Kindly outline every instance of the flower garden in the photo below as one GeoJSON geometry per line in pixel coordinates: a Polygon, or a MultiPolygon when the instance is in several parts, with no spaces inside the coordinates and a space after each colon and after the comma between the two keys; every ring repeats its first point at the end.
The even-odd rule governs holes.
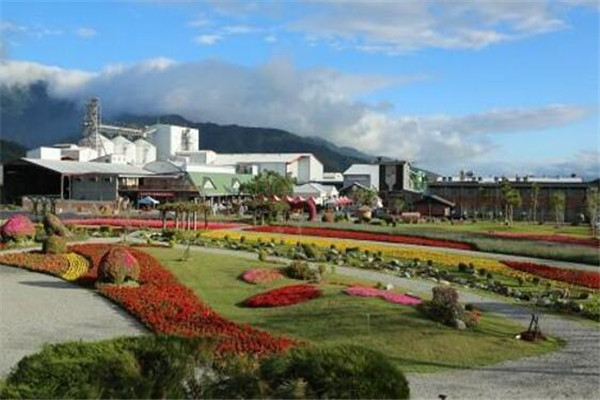
{"type": "Polygon", "coordinates": [[[325,228],[301,227],[279,226],[262,226],[248,229],[247,231],[267,233],[277,233],[291,235],[304,235],[333,238],[375,241],[394,243],[409,244],[436,247],[442,247],[466,250],[474,250],[473,246],[469,244],[450,240],[431,239],[427,238],[403,235],[381,234],[370,232],[364,232],[325,228]]]}
{"type": "Polygon", "coordinates": [[[491,292],[536,306],[547,307],[559,312],[580,315],[596,321],[600,320],[600,272],[584,271],[554,268],[542,265],[517,263],[481,257],[475,257],[456,254],[444,254],[433,250],[418,249],[331,238],[309,237],[271,233],[240,231],[212,231],[202,234],[204,240],[197,243],[212,246],[217,246],[241,250],[265,252],[276,256],[294,259],[307,259],[319,262],[380,270],[407,278],[418,277],[457,285],[463,287],[491,292]],[[307,255],[305,250],[307,246],[313,249],[311,255],[307,255]]]}
{"type": "MultiPolygon", "coordinates": [[[[161,220],[143,219],[109,218],[91,218],[89,219],[70,219],[64,220],[65,224],[83,226],[105,226],[118,227],[141,228],[163,228],[161,220]]],[[[198,229],[225,229],[234,228],[242,226],[241,224],[232,222],[208,222],[207,227],[203,222],[198,224],[198,229]]],[[[175,228],[175,221],[166,221],[166,228],[175,228]]]]}

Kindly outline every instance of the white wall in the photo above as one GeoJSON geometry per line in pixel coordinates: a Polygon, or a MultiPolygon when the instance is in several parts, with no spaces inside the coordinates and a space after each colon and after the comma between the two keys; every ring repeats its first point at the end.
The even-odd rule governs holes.
{"type": "Polygon", "coordinates": [[[61,156],[82,162],[86,162],[99,157],[97,151],[88,147],[79,147],[73,146],[69,148],[65,148],[61,149],[61,156]]]}
{"type": "Polygon", "coordinates": [[[154,161],[157,159],[157,150],[155,146],[149,142],[143,139],[139,139],[134,142],[136,155],[135,156],[135,163],[139,165],[144,165],[154,161]]]}
{"type": "Polygon", "coordinates": [[[157,147],[157,158],[161,160],[165,160],[179,152],[188,151],[197,151],[199,148],[199,131],[196,129],[164,124],[158,124],[150,127],[150,129],[154,129],[156,131],[148,137],[148,140],[157,147]],[[182,140],[186,131],[189,131],[189,148],[185,148],[182,140]]]}
{"type": "Polygon", "coordinates": [[[126,163],[133,164],[136,162],[136,145],[129,140],[121,136],[118,136],[114,138],[113,137],[112,141],[114,148],[114,154],[123,155],[126,163]]]}
{"type": "Polygon", "coordinates": [[[61,160],[61,150],[56,148],[50,147],[46,147],[42,146],[28,151],[26,153],[26,157],[35,159],[56,160],[61,160]]]}

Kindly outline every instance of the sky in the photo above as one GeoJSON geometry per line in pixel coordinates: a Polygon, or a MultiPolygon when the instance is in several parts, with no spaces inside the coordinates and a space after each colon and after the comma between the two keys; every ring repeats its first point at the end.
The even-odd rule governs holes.
{"type": "Polygon", "coordinates": [[[600,175],[598,158],[599,140],[599,4],[596,0],[364,1],[307,2],[193,1],[105,1],[1,1],[0,6],[0,85],[26,84],[41,79],[49,81],[51,96],[79,101],[93,95],[101,97],[104,115],[122,113],[177,113],[191,120],[280,128],[305,136],[316,136],[372,154],[410,160],[417,165],[448,174],[467,168],[481,174],[571,174],[600,175]]]}

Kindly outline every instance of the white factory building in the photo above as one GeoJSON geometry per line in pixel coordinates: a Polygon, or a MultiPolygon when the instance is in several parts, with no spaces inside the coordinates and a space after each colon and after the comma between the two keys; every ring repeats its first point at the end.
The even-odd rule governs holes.
{"type": "Polygon", "coordinates": [[[84,162],[98,162],[114,164],[126,164],[140,166],[151,164],[155,167],[162,165],[161,169],[169,169],[164,163],[172,163],[173,167],[186,172],[216,172],[232,174],[250,174],[254,175],[267,171],[273,171],[285,176],[295,178],[298,184],[313,182],[324,182],[323,164],[311,153],[219,153],[209,150],[200,150],[199,130],[191,128],[162,124],[148,126],[145,131],[127,130],[111,138],[99,133],[85,137],[76,144],[61,144],[39,147],[27,152],[27,159],[70,160],[84,162]]]}

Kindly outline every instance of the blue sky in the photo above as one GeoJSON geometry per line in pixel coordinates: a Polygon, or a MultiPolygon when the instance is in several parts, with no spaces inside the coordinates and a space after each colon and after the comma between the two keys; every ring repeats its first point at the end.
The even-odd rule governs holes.
{"type": "MultiPolygon", "coordinates": [[[[372,153],[411,159],[429,166],[440,163],[439,169],[478,168],[484,171],[521,166],[534,170],[551,163],[567,169],[598,170],[598,105],[599,15],[597,2],[583,0],[527,1],[469,3],[427,2],[364,3],[246,2],[18,2],[2,1],[0,10],[3,58],[11,63],[34,63],[40,76],[48,77],[47,67],[56,66],[65,77],[75,69],[90,73],[70,86],[53,77],[57,96],[79,97],[100,93],[106,110],[144,112],[178,112],[191,119],[275,127],[324,138],[372,153]],[[117,87],[131,83],[136,107],[119,110],[117,87]],[[167,90],[170,101],[153,100],[167,90]],[[176,83],[182,74],[195,84],[176,83]],[[164,63],[151,63],[152,73],[144,63],[159,59],[164,63]],[[253,88],[242,93],[239,86],[253,88]],[[155,93],[147,88],[156,84],[155,93]]],[[[14,64],[9,81],[27,80],[24,64],[14,64]]]]}

